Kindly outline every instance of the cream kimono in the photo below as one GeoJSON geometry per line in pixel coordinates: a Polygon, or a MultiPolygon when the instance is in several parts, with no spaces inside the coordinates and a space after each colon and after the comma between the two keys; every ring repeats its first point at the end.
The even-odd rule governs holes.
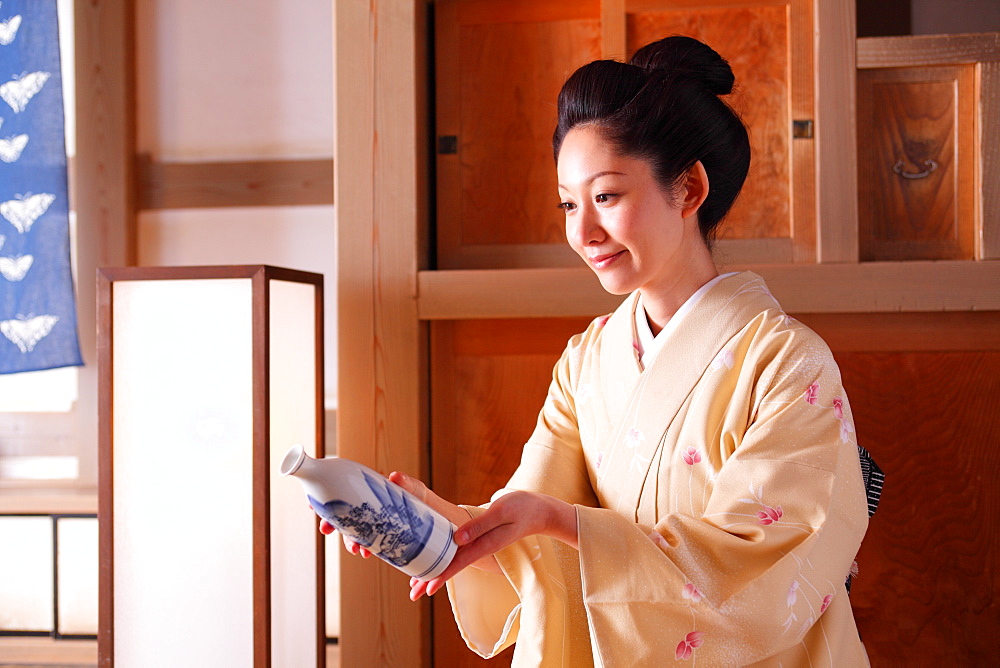
{"type": "Polygon", "coordinates": [[[521,666],[659,666],[683,661],[702,665],[853,666],[868,664],[844,585],[869,521],[850,409],[830,350],[816,334],[785,314],[757,275],[742,273],[724,278],[707,292],[669,337],[650,367],[642,371],[635,346],[634,294],[611,316],[598,319],[572,339],[555,368],[549,394],[509,488],[547,493],[577,505],[579,552],[542,535],[521,540],[496,554],[505,576],[468,568],[449,582],[448,591],[459,628],[471,649],[489,657],[516,641],[514,664],[521,666]]]}

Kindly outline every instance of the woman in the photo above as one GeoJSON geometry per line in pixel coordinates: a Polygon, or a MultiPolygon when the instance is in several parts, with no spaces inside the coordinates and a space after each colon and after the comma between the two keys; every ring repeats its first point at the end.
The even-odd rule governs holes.
{"type": "Polygon", "coordinates": [[[582,67],[566,82],[559,96],[559,121],[553,140],[567,239],[612,294],[630,295],[613,314],[598,319],[571,340],[555,368],[547,398],[514,476],[486,508],[458,507],[436,496],[420,482],[395,472],[390,478],[417,494],[459,526],[457,556],[441,578],[410,582],[413,600],[447,586],[457,623],[471,649],[489,657],[515,642],[515,665],[657,665],[692,660],[706,665],[867,666],[844,584],[867,526],[868,514],[851,414],[835,362],[823,340],[783,312],[760,278],[750,273],[719,275],[709,250],[714,231],[737,197],[749,167],[749,144],[743,123],[719,97],[732,92],[733,76],[728,64],[708,46],[689,38],[671,37],[644,47],[627,64],[602,60],[582,67]]]}

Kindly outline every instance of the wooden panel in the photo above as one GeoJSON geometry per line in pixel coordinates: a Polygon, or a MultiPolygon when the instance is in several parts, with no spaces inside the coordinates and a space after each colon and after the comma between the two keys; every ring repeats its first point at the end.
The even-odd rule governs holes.
{"type": "Polygon", "coordinates": [[[728,100],[751,129],[752,168],[740,197],[719,233],[720,239],[786,238],[791,236],[790,96],[787,9],[780,6],[742,7],[629,12],[627,25],[628,49],[630,53],[646,44],[671,34],[680,34],[696,38],[711,46],[731,63],[740,90],[728,100]]]}
{"type": "Polygon", "coordinates": [[[580,65],[601,57],[600,3],[562,2],[565,12],[553,14],[558,3],[515,3],[495,13],[496,3],[445,1],[436,3],[437,78],[437,135],[456,137],[456,153],[438,154],[438,262],[442,268],[481,266],[526,266],[531,260],[517,253],[492,255],[489,250],[525,244],[552,246],[565,262],[572,261],[564,246],[563,218],[559,209],[550,138],[556,121],[555,101],[563,81],[580,65]]]}
{"type": "Polygon", "coordinates": [[[138,160],[139,208],[143,210],[218,207],[320,205],[333,203],[333,160],[290,160],[199,163],[154,163],[145,155],[138,160]]]}
{"type": "MultiPolygon", "coordinates": [[[[426,205],[426,193],[420,190],[424,123],[418,103],[427,73],[420,71],[426,4],[418,0],[340,0],[334,4],[336,93],[335,190],[338,211],[337,278],[339,381],[337,440],[339,454],[386,473],[395,469],[422,476],[427,475],[426,426],[422,371],[425,351],[413,296],[418,259],[418,235],[426,205]]],[[[430,665],[430,605],[409,602],[405,575],[379,560],[343,559],[341,563],[341,658],[344,666],[430,665]]]]}
{"type": "MultiPolygon", "coordinates": [[[[847,313],[864,312],[1000,310],[1000,262],[916,261],[907,263],[881,262],[853,264],[726,266],[724,270],[750,270],[762,276],[785,309],[792,313],[847,313]]],[[[472,318],[595,316],[612,311],[622,298],[607,294],[589,269],[564,269],[423,271],[418,274],[418,310],[420,318],[426,320],[472,318]]]]}
{"type": "Polygon", "coordinates": [[[1000,586],[994,572],[1000,556],[1000,499],[993,484],[1000,472],[995,450],[1000,426],[996,407],[1000,401],[1000,352],[839,353],[835,350],[855,417],[859,443],[869,449],[887,476],[883,497],[858,556],[860,571],[850,596],[859,628],[873,666],[993,665],[996,658],[996,616],[1000,586]]]}
{"type": "Polygon", "coordinates": [[[971,259],[974,253],[975,205],[975,142],[974,127],[975,101],[974,68],[969,65],[942,67],[860,70],[858,76],[859,234],[861,260],[971,259]]]}
{"type": "MultiPolygon", "coordinates": [[[[477,505],[488,501],[492,493],[504,485],[517,466],[523,444],[530,435],[545,397],[553,367],[570,336],[585,329],[590,319],[556,319],[534,320],[514,320],[435,321],[431,329],[431,346],[433,486],[436,492],[455,502],[477,505]]],[[[452,667],[510,665],[511,649],[487,663],[467,649],[458,632],[447,599],[438,595],[435,599],[435,665],[452,667]]]]}
{"type": "Polygon", "coordinates": [[[626,23],[625,0],[601,0],[602,58],[623,61],[628,57],[626,46],[626,23]]]}
{"type": "Polygon", "coordinates": [[[980,259],[1000,259],[1000,144],[990,140],[1000,129],[1000,33],[980,33],[978,34],[919,36],[859,39],[857,43],[857,60],[859,68],[875,68],[967,64],[978,64],[978,94],[978,111],[976,121],[975,140],[980,155],[972,159],[979,162],[981,171],[974,186],[981,197],[973,203],[979,208],[975,215],[980,225],[976,230],[976,257],[980,259]]]}
{"type": "MultiPolygon", "coordinates": [[[[815,260],[815,142],[811,139],[791,140],[792,119],[814,120],[812,28],[812,4],[800,2],[647,2],[629,2],[628,27],[629,52],[671,33],[692,36],[714,47],[732,66],[737,82],[737,91],[727,99],[751,129],[752,167],[739,199],[719,231],[719,239],[793,239],[793,257],[771,256],[766,262],[809,261],[815,260]]],[[[738,257],[735,261],[752,262],[760,258],[738,257]]]]}

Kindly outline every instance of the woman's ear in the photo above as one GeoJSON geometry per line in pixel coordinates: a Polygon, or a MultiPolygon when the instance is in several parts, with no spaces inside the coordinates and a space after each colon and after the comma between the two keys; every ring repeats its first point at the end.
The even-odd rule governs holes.
{"type": "Polygon", "coordinates": [[[687,218],[696,214],[708,195],[710,186],[707,173],[701,161],[697,161],[688,171],[683,184],[681,206],[681,218],[687,218]]]}

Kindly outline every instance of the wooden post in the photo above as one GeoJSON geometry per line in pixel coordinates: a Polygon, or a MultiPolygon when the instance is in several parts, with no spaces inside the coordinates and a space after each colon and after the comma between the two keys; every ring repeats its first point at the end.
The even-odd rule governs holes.
{"type": "MultiPolygon", "coordinates": [[[[428,469],[425,451],[421,335],[416,299],[416,279],[424,181],[423,112],[419,105],[423,95],[422,36],[426,4],[417,0],[385,0],[376,4],[361,0],[339,0],[335,4],[336,131],[335,136],[335,199],[337,203],[339,359],[337,442],[339,455],[361,462],[386,474],[395,469],[425,477],[428,469]]],[[[380,561],[345,558],[341,562],[341,659],[344,666],[430,665],[430,605],[409,602],[407,577],[380,561]]]]}

